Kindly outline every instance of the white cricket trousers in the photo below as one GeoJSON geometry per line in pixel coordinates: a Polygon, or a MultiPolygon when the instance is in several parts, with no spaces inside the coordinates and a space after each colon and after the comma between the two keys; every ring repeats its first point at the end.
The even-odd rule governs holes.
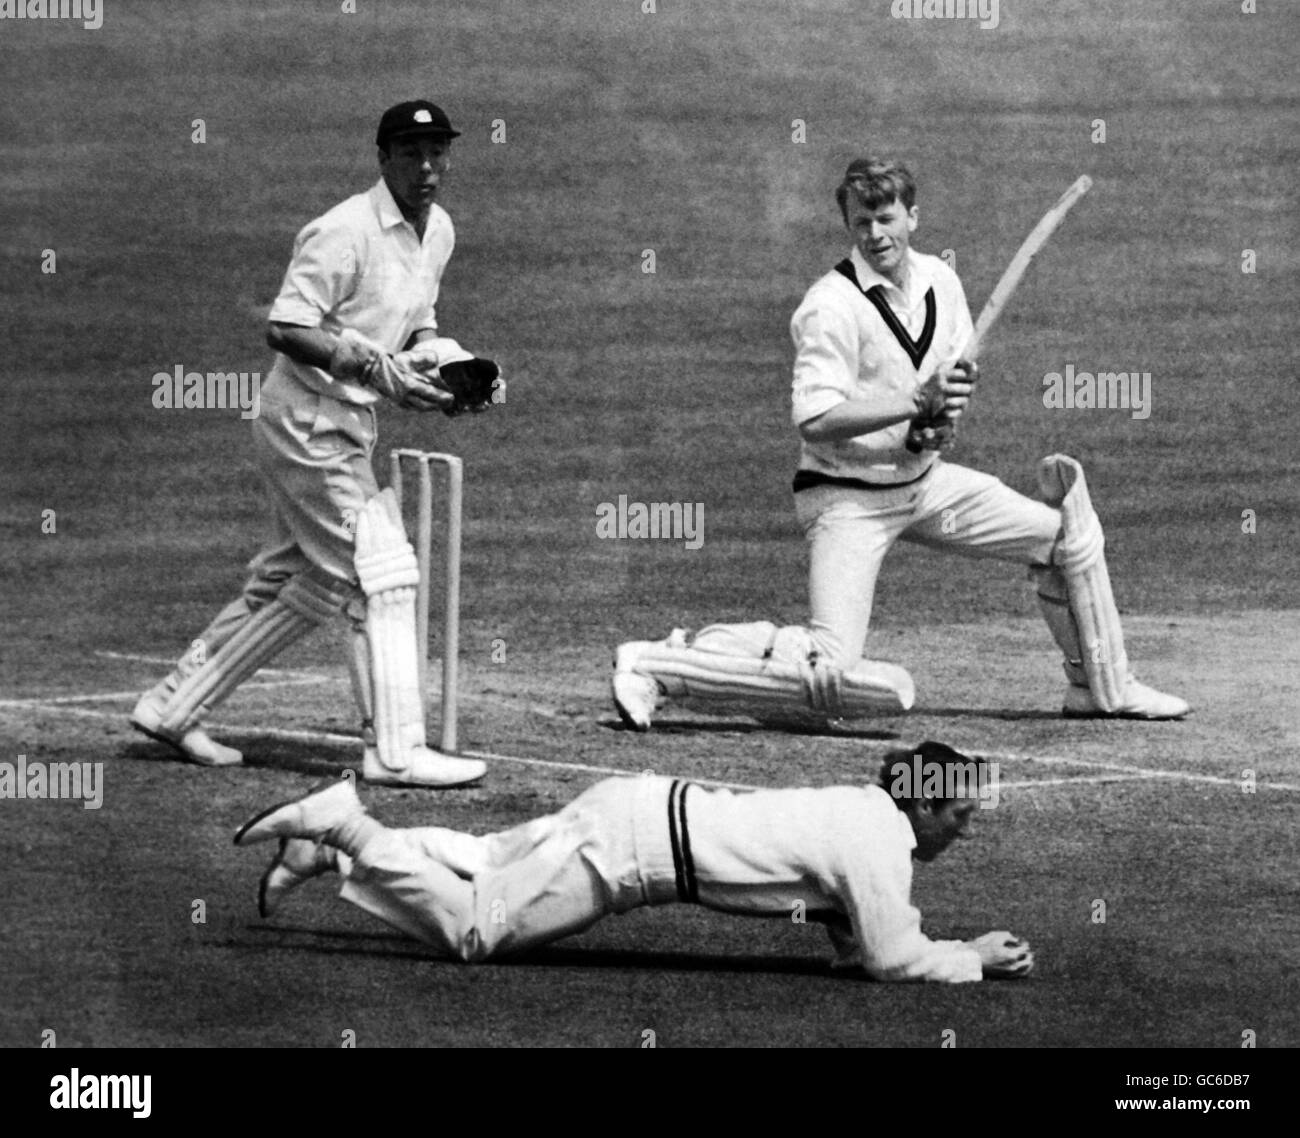
{"type": "Polygon", "coordinates": [[[893,489],[862,489],[826,484],[814,486],[795,493],[796,514],[810,544],[810,630],[816,649],[840,666],[848,668],[863,656],[880,565],[891,546],[900,539],[980,558],[993,558],[1029,565],[1048,564],[1061,524],[1059,511],[1015,491],[991,475],[937,459],[920,481],[893,489]]]}
{"type": "Polygon", "coordinates": [[[477,836],[441,828],[384,829],[364,846],[348,867],[340,897],[444,954],[464,961],[481,961],[579,933],[606,915],[677,900],[667,810],[672,779],[645,776],[610,778],[597,783],[558,812],[499,833],[477,836]]]}
{"type": "MultiPolygon", "coordinates": [[[[355,577],[353,527],[364,504],[379,491],[371,463],[376,443],[374,408],[330,399],[305,386],[289,374],[274,369],[263,386],[260,417],[253,422],[254,453],[273,516],[271,536],[249,566],[249,575],[239,597],[226,606],[199,636],[209,657],[226,643],[298,573],[312,572],[333,583],[336,591],[344,592],[355,577]]],[[[188,655],[179,663],[182,671],[192,670],[188,655]]]]}

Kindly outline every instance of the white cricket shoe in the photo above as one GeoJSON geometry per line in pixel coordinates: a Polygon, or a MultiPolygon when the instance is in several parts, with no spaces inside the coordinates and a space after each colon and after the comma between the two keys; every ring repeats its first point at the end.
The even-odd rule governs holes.
{"type": "Polygon", "coordinates": [[[164,731],[161,725],[169,692],[161,685],[144,694],[137,703],[129,718],[132,727],[149,737],[169,745],[191,762],[210,767],[230,766],[243,764],[241,751],[215,742],[198,726],[183,732],[164,731]]]}
{"type": "Polygon", "coordinates": [[[279,907],[288,892],[315,877],[338,868],[336,851],[328,845],[308,839],[281,837],[279,849],[261,879],[258,900],[259,914],[264,918],[270,917],[279,907]]]}
{"type": "Polygon", "coordinates": [[[615,671],[612,680],[612,693],[616,708],[623,722],[632,730],[647,731],[651,725],[653,714],[658,705],[660,692],[659,684],[652,678],[630,671],[615,671]]]}
{"type": "Polygon", "coordinates": [[[234,844],[244,846],[277,838],[309,838],[315,841],[323,838],[330,830],[366,812],[356,794],[353,777],[345,777],[320,784],[299,798],[274,805],[245,822],[235,835],[234,844]]]}
{"type": "Polygon", "coordinates": [[[1120,708],[1111,712],[1103,711],[1097,704],[1089,688],[1085,685],[1071,684],[1067,689],[1063,710],[1065,718],[1123,718],[1153,720],[1180,719],[1190,713],[1190,704],[1178,697],[1160,692],[1139,682],[1130,675],[1125,688],[1123,702],[1120,708]]]}
{"type": "Polygon", "coordinates": [[[652,676],[636,670],[642,655],[652,647],[682,649],[688,647],[686,631],[679,628],[673,630],[665,640],[658,642],[640,641],[624,642],[616,651],[612,681],[612,693],[616,708],[623,722],[632,730],[647,731],[651,725],[653,714],[666,695],[663,686],[652,676]]]}
{"type": "Polygon", "coordinates": [[[486,775],[487,767],[484,761],[451,756],[427,747],[412,748],[404,757],[403,768],[390,768],[381,761],[377,748],[366,746],[364,753],[362,778],[368,783],[387,786],[447,789],[465,786],[478,781],[486,775]]]}

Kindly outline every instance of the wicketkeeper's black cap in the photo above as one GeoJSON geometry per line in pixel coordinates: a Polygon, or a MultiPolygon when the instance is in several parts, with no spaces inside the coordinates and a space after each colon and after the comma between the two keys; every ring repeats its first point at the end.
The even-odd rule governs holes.
{"type": "Polygon", "coordinates": [[[386,149],[389,141],[398,136],[426,135],[443,137],[448,139],[460,136],[461,132],[454,130],[445,112],[435,104],[426,100],[414,100],[397,104],[384,112],[377,129],[376,142],[379,147],[386,149]]]}

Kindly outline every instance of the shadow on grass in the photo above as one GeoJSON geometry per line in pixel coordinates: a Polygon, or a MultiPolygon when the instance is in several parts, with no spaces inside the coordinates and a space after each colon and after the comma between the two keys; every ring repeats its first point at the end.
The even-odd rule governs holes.
{"type": "MultiPolygon", "coordinates": [[[[682,952],[663,952],[629,949],[548,946],[478,965],[474,968],[566,968],[721,973],[754,973],[837,977],[846,976],[860,983],[861,975],[853,969],[835,970],[827,958],[731,955],[721,956],[682,952]]],[[[248,925],[244,931],[269,942],[265,948],[284,952],[410,960],[459,967],[464,965],[424,949],[401,935],[278,925],[248,925]]],[[[231,941],[226,947],[241,949],[252,947],[247,941],[231,941]]]]}
{"type": "MultiPolygon", "coordinates": [[[[341,775],[347,767],[358,768],[360,763],[359,749],[331,744],[253,738],[241,740],[240,745],[244,758],[243,764],[224,769],[238,771],[248,769],[283,770],[322,778],[341,775]]],[[[126,745],[117,757],[127,760],[154,763],[173,763],[185,766],[196,766],[185,759],[174,749],[162,743],[140,742],[126,745]]]]}
{"type": "Polygon", "coordinates": [[[982,719],[1004,720],[1008,721],[1063,720],[1060,710],[1027,709],[965,708],[943,708],[913,707],[911,714],[918,717],[982,719]]]}
{"type": "MultiPolygon", "coordinates": [[[[855,728],[833,727],[823,723],[748,715],[742,720],[719,718],[705,720],[668,718],[655,720],[650,733],[672,735],[707,734],[742,734],[774,733],[803,736],[890,741],[900,738],[899,732],[886,728],[855,728]]],[[[598,720],[597,726],[612,731],[639,734],[617,719],[598,720]]]]}

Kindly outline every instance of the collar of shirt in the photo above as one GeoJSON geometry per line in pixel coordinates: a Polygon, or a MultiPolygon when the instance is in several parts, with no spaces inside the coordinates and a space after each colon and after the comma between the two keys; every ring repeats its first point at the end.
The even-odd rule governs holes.
{"type": "Polygon", "coordinates": [[[868,263],[855,245],[849,254],[863,293],[877,285],[883,287],[893,308],[909,310],[917,305],[933,282],[911,249],[907,253],[909,290],[905,292],[887,278],[877,273],[868,263]]]}
{"type": "Polygon", "coordinates": [[[888,804],[891,819],[896,826],[899,840],[906,852],[910,854],[916,847],[916,841],[915,832],[909,817],[897,804],[892,795],[883,787],[876,784],[868,784],[866,788],[869,792],[873,792],[878,800],[882,796],[888,804]]]}
{"type": "MultiPolygon", "coordinates": [[[[407,221],[382,176],[369,192],[381,229],[388,230],[407,221]]],[[[430,224],[426,224],[425,233],[426,238],[434,226],[432,225],[433,209],[431,205],[430,210],[430,224]]]]}

